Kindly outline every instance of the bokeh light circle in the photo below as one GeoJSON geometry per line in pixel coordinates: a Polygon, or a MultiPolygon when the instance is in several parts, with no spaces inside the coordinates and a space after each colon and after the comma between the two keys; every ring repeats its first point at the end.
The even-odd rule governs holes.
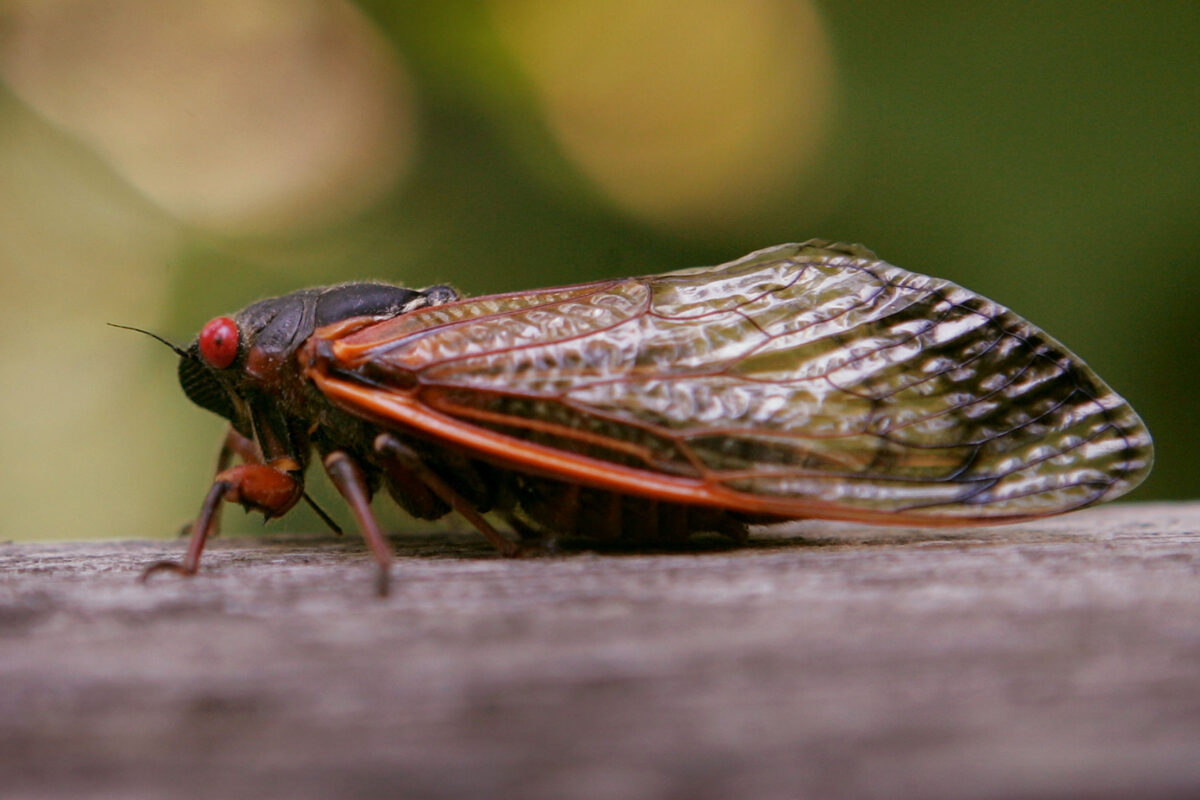
{"type": "Polygon", "coordinates": [[[392,188],[410,159],[413,135],[412,91],[395,53],[368,20],[351,4],[334,0],[202,0],[186,3],[163,3],[158,0],[111,0],[107,2],[18,0],[8,11],[5,47],[0,48],[0,74],[30,106],[94,150],[139,191],[184,222],[227,234],[279,233],[331,223],[354,214],[392,188]]]}
{"type": "Polygon", "coordinates": [[[834,72],[830,48],[820,17],[811,3],[794,0],[646,0],[639,2],[523,2],[493,0],[492,9],[498,30],[526,77],[564,154],[615,202],[646,219],[673,227],[730,229],[771,210],[780,197],[794,191],[818,159],[828,135],[834,103],[834,72]]]}

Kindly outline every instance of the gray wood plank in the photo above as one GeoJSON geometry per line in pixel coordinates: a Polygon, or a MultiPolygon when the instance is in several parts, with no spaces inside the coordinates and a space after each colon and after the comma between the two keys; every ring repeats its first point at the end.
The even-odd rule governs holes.
{"type": "Polygon", "coordinates": [[[194,580],[159,574],[145,586],[134,581],[142,564],[182,552],[182,541],[0,544],[0,796],[7,798],[273,797],[772,798],[1200,797],[1200,503],[1120,505],[1020,526],[962,531],[893,530],[810,522],[756,535],[750,547],[732,550],[713,542],[669,555],[575,551],[548,558],[503,561],[470,534],[398,537],[392,596],[375,599],[368,555],[358,540],[288,536],[216,540],[194,580]]]}

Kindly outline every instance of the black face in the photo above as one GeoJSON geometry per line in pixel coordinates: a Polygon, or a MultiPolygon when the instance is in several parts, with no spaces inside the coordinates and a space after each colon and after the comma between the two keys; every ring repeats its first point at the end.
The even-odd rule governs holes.
{"type": "Polygon", "coordinates": [[[178,374],[182,390],[194,403],[228,420],[239,432],[248,437],[254,436],[254,426],[247,400],[256,379],[261,383],[264,379],[254,371],[256,366],[285,364],[316,328],[343,320],[363,316],[386,318],[428,305],[438,305],[458,298],[456,291],[446,286],[435,286],[421,291],[380,283],[351,283],[303,290],[254,303],[231,317],[218,317],[208,322],[180,359],[178,374]]]}
{"type": "Polygon", "coordinates": [[[179,362],[177,371],[180,384],[186,396],[197,405],[228,420],[244,435],[249,435],[238,422],[234,406],[226,389],[202,361],[197,344],[193,342],[179,362]]]}

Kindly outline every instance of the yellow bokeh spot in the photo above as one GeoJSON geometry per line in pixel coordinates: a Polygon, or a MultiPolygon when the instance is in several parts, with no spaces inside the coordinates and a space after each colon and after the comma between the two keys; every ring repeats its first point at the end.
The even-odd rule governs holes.
{"type": "Polygon", "coordinates": [[[830,48],[820,19],[812,4],[795,0],[651,0],[647,2],[526,2],[494,0],[495,23],[542,104],[547,121],[566,155],[616,202],[652,220],[675,227],[734,226],[765,212],[779,196],[795,190],[820,154],[831,121],[833,72],[830,48]]]}
{"type": "Polygon", "coordinates": [[[155,0],[113,0],[100,4],[84,0],[16,0],[8,12],[7,35],[0,51],[0,75],[28,105],[88,146],[142,194],[184,222],[224,233],[280,233],[344,219],[390,190],[408,162],[413,137],[411,94],[405,74],[386,41],[350,3],[327,0],[205,0],[168,4],[155,0]]]}

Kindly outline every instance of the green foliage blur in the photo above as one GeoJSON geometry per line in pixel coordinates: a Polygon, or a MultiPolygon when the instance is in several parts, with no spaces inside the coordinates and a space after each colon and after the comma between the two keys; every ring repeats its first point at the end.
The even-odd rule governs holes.
{"type": "MultiPolygon", "coordinates": [[[[356,76],[286,107],[298,122],[273,130],[283,111],[255,116],[244,111],[278,102],[279,91],[254,93],[225,120],[213,119],[225,85],[214,79],[193,102],[186,87],[210,55],[237,93],[240,58],[247,73],[300,14],[224,21],[254,5],[206,3],[210,36],[167,93],[149,81],[159,52],[122,46],[113,99],[104,101],[104,58],[83,27],[53,61],[37,61],[31,44],[80,22],[39,17],[20,2],[0,16],[0,296],[3,375],[0,476],[4,539],[172,536],[195,511],[206,489],[222,428],[219,420],[189,405],[174,383],[175,358],[151,340],[103,327],[107,321],[143,326],[183,343],[210,317],[304,285],[377,277],[418,286],[444,282],[478,294],[718,263],[767,245],[818,237],[860,242],[899,266],[953,280],[1013,308],[1079,353],[1141,413],[1155,436],[1159,463],[1134,500],[1200,495],[1200,435],[1197,309],[1200,291],[1200,3],[884,3],[843,0],[812,5],[820,29],[792,28],[801,3],[664,3],[658,21],[711,13],[739,46],[704,41],[695,62],[713,72],[664,95],[639,96],[640,82],[673,79],[689,37],[635,36],[617,24],[574,27],[548,2],[300,3],[319,22],[297,30],[267,64],[298,58],[296,75],[330,75],[328,65],[357,64],[356,76]],[[713,148],[670,171],[655,151],[631,169],[614,160],[644,139],[641,121],[676,114],[688,124],[662,134],[670,158],[700,136],[713,148]],[[579,54],[625,76],[620,87],[571,86],[579,54]],[[220,52],[209,43],[230,29],[255,46],[220,52]],[[814,59],[780,85],[795,46],[814,59]],[[615,131],[587,140],[589,114],[615,131]],[[362,136],[347,156],[336,149],[338,136],[362,136]],[[188,146],[162,156],[162,144],[187,136],[188,146]],[[382,69],[396,74],[382,89],[372,82],[382,69]],[[239,153],[265,130],[263,150],[239,153]],[[740,18],[751,8],[774,26],[740,18]],[[746,121],[761,110],[761,137],[746,121]],[[737,146],[746,161],[720,161],[737,146]],[[744,85],[712,78],[746,74],[744,85]]],[[[86,24],[117,36],[138,5],[91,2],[86,24]]],[[[322,526],[305,509],[276,524],[314,532],[322,526]]]]}

